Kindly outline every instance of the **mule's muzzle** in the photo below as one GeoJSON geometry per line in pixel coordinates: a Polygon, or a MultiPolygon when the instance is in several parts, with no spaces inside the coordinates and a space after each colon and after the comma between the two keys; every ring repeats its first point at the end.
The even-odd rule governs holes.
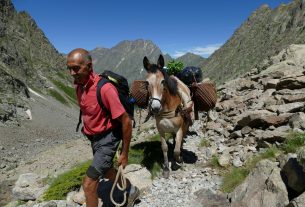
{"type": "Polygon", "coordinates": [[[154,98],[150,98],[149,103],[149,108],[152,114],[154,115],[158,114],[161,110],[162,107],[160,99],[154,98]]]}
{"type": "Polygon", "coordinates": [[[160,108],[151,108],[151,112],[155,115],[159,113],[158,112],[160,111],[160,108]]]}

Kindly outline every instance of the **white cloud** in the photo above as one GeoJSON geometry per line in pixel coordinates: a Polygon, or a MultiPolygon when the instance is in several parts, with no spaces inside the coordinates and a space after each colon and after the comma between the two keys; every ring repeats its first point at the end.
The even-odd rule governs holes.
{"type": "Polygon", "coordinates": [[[188,52],[190,52],[194,54],[207,57],[208,56],[212,54],[215,50],[219,49],[222,45],[223,44],[215,44],[211,45],[208,45],[204,47],[200,47],[200,46],[192,48],[188,50],[182,51],[175,51],[175,53],[173,55],[174,58],[177,58],[187,53],[188,52]]]}

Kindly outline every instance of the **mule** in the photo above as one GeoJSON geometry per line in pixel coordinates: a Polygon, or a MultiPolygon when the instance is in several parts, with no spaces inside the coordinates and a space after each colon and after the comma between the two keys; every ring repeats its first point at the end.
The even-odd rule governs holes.
{"type": "Polygon", "coordinates": [[[156,64],[151,64],[146,56],[144,57],[143,62],[144,67],[147,72],[146,80],[148,85],[149,98],[148,105],[150,112],[155,116],[156,124],[161,140],[161,144],[164,160],[163,173],[163,177],[168,178],[169,174],[168,146],[165,137],[165,133],[170,133],[174,135],[174,152],[172,165],[172,169],[176,170],[180,167],[182,162],[181,151],[184,138],[190,124],[190,120],[183,116],[183,110],[181,110],[183,94],[190,96],[190,92],[187,86],[178,79],[173,76],[168,75],[163,68],[164,66],[164,59],[161,54],[156,64]]]}

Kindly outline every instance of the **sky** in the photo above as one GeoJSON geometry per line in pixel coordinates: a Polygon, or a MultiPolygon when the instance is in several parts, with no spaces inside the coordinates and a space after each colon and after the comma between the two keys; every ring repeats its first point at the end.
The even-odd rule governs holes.
{"type": "Polygon", "coordinates": [[[32,17],[58,51],[66,54],[73,49],[79,47],[91,50],[97,47],[102,47],[109,48],[113,47],[123,40],[132,40],[141,39],[153,41],[161,50],[165,54],[167,53],[176,58],[188,52],[207,57],[227,41],[238,27],[258,8],[265,3],[273,9],[283,3],[288,4],[292,0],[181,0],[73,0],[12,0],[17,11],[27,11],[32,17]]]}

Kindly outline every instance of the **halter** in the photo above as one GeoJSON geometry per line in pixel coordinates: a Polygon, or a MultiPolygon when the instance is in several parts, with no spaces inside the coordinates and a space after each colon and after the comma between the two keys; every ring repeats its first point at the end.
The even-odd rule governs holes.
{"type": "Polygon", "coordinates": [[[159,101],[160,105],[162,105],[162,103],[160,99],[152,97],[150,97],[148,102],[149,110],[151,113],[152,109],[151,105],[153,100],[159,101]]]}

